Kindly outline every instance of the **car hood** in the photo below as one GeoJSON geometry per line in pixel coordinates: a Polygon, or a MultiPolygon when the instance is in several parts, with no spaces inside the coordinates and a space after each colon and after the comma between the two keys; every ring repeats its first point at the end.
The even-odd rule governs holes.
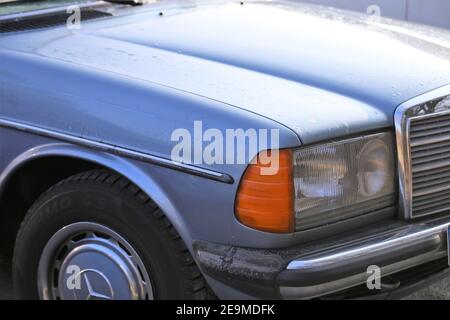
{"type": "Polygon", "coordinates": [[[244,109],[281,123],[296,132],[304,143],[311,143],[344,135],[392,126],[394,109],[401,103],[423,93],[450,83],[450,33],[443,30],[315,6],[277,1],[202,3],[191,1],[180,3],[168,1],[160,4],[116,10],[117,17],[83,22],[80,30],[69,30],[64,27],[8,35],[0,39],[2,48],[24,51],[44,57],[82,65],[162,85],[205,97],[244,109]]]}

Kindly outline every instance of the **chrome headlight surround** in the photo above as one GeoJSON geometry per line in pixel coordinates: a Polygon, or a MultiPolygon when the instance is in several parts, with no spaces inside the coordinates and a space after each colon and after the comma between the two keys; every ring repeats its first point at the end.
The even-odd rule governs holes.
{"type": "Polygon", "coordinates": [[[296,231],[312,228],[372,212],[394,206],[396,202],[396,186],[393,135],[389,132],[383,132],[344,140],[300,148],[294,151],[293,159],[294,171],[295,203],[295,217],[296,231]]]}

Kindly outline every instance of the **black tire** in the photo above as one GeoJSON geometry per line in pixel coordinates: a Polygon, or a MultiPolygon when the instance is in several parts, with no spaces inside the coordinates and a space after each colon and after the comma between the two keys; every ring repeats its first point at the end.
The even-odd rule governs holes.
{"type": "Polygon", "coordinates": [[[114,230],[131,243],[141,258],[152,280],[154,298],[159,299],[204,299],[212,297],[204,279],[179,235],[166,217],[150,198],[135,185],[128,180],[115,173],[104,170],[94,170],[75,175],[53,186],[38,199],[29,210],[18,233],[14,249],[13,266],[13,282],[15,297],[19,299],[38,299],[37,274],[40,256],[48,240],[61,228],[70,224],[83,221],[102,224],[114,230]]]}

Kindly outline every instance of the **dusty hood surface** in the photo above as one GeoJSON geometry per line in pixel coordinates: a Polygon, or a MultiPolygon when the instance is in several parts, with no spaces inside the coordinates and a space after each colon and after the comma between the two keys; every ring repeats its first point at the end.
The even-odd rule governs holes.
{"type": "Polygon", "coordinates": [[[0,36],[0,48],[23,51],[44,57],[82,65],[182,90],[223,102],[264,116],[281,123],[295,131],[306,144],[343,135],[392,126],[393,113],[397,106],[410,98],[450,83],[450,33],[442,30],[368,17],[336,10],[326,10],[320,7],[284,2],[229,2],[197,5],[192,1],[179,3],[162,1],[137,8],[117,10],[117,17],[84,22],[80,30],[68,30],[63,27],[0,36]]]}

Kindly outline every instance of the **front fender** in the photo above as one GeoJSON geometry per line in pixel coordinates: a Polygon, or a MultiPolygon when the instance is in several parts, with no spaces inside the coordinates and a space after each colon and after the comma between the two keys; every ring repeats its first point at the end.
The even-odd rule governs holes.
{"type": "Polygon", "coordinates": [[[21,153],[10,162],[3,171],[0,176],[0,197],[3,195],[11,179],[23,166],[39,159],[53,157],[61,157],[74,158],[94,163],[116,172],[125,177],[135,184],[153,200],[165,214],[183,239],[189,250],[192,250],[192,237],[182,218],[180,213],[170,200],[170,198],[160,187],[155,181],[148,170],[143,170],[139,163],[134,160],[128,159],[104,152],[66,143],[47,143],[27,150],[21,153]]]}

